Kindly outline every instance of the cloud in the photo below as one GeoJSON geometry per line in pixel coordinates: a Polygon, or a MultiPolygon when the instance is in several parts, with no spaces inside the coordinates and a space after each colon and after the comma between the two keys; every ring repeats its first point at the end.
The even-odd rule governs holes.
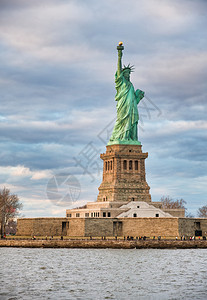
{"type": "MultiPolygon", "coordinates": [[[[27,176],[31,176],[31,171],[29,170],[30,169],[23,166],[20,166],[20,165],[16,167],[12,167],[11,170],[11,176],[19,176],[23,177],[27,176]]],[[[8,166],[7,169],[8,171],[8,166]]]]}
{"type": "Polygon", "coordinates": [[[22,177],[22,178],[26,177],[30,177],[32,181],[33,180],[38,180],[46,178],[48,179],[51,175],[51,171],[47,170],[32,171],[27,167],[26,167],[23,165],[19,165],[15,166],[8,166],[4,167],[0,166],[0,170],[1,174],[5,174],[11,177],[22,177]]]}

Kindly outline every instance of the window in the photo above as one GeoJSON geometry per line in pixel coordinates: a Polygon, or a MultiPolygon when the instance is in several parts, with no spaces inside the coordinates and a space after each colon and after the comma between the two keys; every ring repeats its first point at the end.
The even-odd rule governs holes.
{"type": "Polygon", "coordinates": [[[159,217],[159,216],[158,212],[155,216],[155,217],[159,217]]]}
{"type": "Polygon", "coordinates": [[[106,217],[106,212],[103,212],[103,217],[106,217]]]}
{"type": "Polygon", "coordinates": [[[140,206],[137,206],[137,208],[140,208],[140,206]]]}
{"type": "Polygon", "coordinates": [[[99,211],[98,213],[98,218],[99,216],[99,211]]]}
{"type": "Polygon", "coordinates": [[[111,169],[112,171],[112,160],[110,163],[111,169]]]}
{"type": "Polygon", "coordinates": [[[132,201],[136,201],[135,200],[134,196],[133,198],[131,198],[132,201]]]}
{"type": "Polygon", "coordinates": [[[103,201],[105,201],[105,198],[103,198],[103,201]]]}
{"type": "Polygon", "coordinates": [[[108,217],[111,217],[111,213],[109,211],[108,213],[108,217]]]}
{"type": "Polygon", "coordinates": [[[89,217],[89,213],[85,213],[85,217],[89,217]]]}
{"type": "Polygon", "coordinates": [[[107,172],[107,162],[105,162],[105,169],[107,172]]]}
{"type": "Polygon", "coordinates": [[[80,213],[76,213],[76,217],[80,217],[80,213]]]}
{"type": "Polygon", "coordinates": [[[68,216],[66,217],[71,217],[71,213],[66,215],[68,216]]]}
{"type": "Polygon", "coordinates": [[[131,152],[131,150],[128,151],[131,152]]]}
{"type": "Polygon", "coordinates": [[[91,213],[91,217],[93,217],[93,213],[91,213]]]}
{"type": "Polygon", "coordinates": [[[123,169],[126,170],[127,170],[127,160],[124,160],[123,163],[123,169]]]}
{"type": "Polygon", "coordinates": [[[135,170],[138,170],[138,161],[136,159],[135,164],[135,170]]]}
{"type": "Polygon", "coordinates": [[[132,160],[130,160],[129,163],[129,170],[132,170],[132,160]]]}
{"type": "Polygon", "coordinates": [[[134,212],[133,217],[137,217],[137,214],[135,213],[134,212]]]}

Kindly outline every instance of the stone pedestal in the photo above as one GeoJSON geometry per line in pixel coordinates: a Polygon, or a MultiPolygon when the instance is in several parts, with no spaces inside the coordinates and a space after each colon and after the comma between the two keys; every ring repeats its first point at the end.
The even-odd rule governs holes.
{"type": "Polygon", "coordinates": [[[99,155],[103,161],[103,180],[99,188],[99,194],[97,198],[98,202],[108,201],[112,202],[113,201],[117,202],[140,201],[151,202],[151,196],[149,192],[150,188],[146,182],[145,173],[145,160],[148,156],[148,153],[142,153],[141,145],[115,145],[106,146],[106,153],[99,155]]]}

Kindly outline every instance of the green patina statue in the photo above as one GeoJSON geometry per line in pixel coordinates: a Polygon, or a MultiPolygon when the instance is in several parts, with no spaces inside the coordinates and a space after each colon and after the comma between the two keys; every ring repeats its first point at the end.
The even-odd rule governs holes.
{"type": "Polygon", "coordinates": [[[135,92],[133,85],[130,81],[130,74],[133,70],[133,66],[128,65],[122,68],[122,52],[124,48],[121,41],[117,47],[118,53],[118,64],[117,71],[115,75],[115,81],[117,93],[116,94],[115,99],[117,102],[117,119],[113,131],[112,135],[109,141],[108,145],[119,144],[124,144],[139,145],[142,144],[138,141],[137,128],[139,118],[137,106],[140,101],[144,96],[144,92],[138,89],[135,92]]]}

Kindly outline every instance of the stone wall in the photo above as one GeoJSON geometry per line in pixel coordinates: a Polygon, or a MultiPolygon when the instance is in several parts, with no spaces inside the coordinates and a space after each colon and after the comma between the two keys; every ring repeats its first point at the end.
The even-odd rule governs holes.
{"type": "Polygon", "coordinates": [[[33,225],[34,219],[30,218],[23,218],[21,219],[17,219],[17,231],[16,235],[21,236],[30,236],[34,235],[33,232],[33,225]]]}
{"type": "Polygon", "coordinates": [[[201,218],[179,218],[179,230],[180,236],[184,236],[182,235],[189,236],[195,236],[195,231],[202,231],[202,235],[205,236],[207,235],[207,219],[201,218]]]}
{"type": "Polygon", "coordinates": [[[146,236],[150,237],[157,236],[167,237],[186,236],[195,236],[195,230],[202,231],[203,237],[207,232],[207,219],[185,218],[133,218],[127,217],[129,218],[25,218],[17,220],[17,235],[20,236],[61,236],[81,237],[86,236],[98,237],[105,236],[134,236],[132,237],[146,236]]]}
{"type": "Polygon", "coordinates": [[[178,218],[122,218],[118,220],[123,222],[123,227],[122,225],[123,230],[122,235],[125,236],[147,236],[151,237],[154,236],[170,237],[174,236],[174,237],[179,235],[178,228],[178,218]]]}
{"type": "Polygon", "coordinates": [[[18,232],[17,230],[17,235],[22,236],[61,236],[61,235],[74,237],[83,236],[129,236],[160,236],[178,236],[178,219],[176,218],[115,218],[25,218],[23,219],[18,219],[17,224],[18,232]],[[65,223],[66,227],[63,233],[63,223],[65,223]]]}
{"type": "Polygon", "coordinates": [[[89,218],[85,220],[85,236],[113,236],[113,220],[115,219],[109,218],[89,218]]]}
{"type": "Polygon", "coordinates": [[[142,236],[147,236],[151,237],[155,236],[170,237],[174,237],[179,236],[178,227],[178,218],[120,218],[116,219],[108,218],[88,218],[85,222],[85,236],[129,236],[137,237],[142,236]]]}
{"type": "Polygon", "coordinates": [[[87,219],[83,218],[72,218],[68,219],[69,223],[69,227],[67,231],[67,236],[76,237],[81,236],[85,236],[85,220],[87,219]]]}
{"type": "Polygon", "coordinates": [[[141,236],[147,236],[151,237],[153,236],[172,237],[179,236],[178,227],[178,218],[85,218],[80,218],[76,219],[69,219],[69,230],[67,234],[69,236],[90,236],[94,237],[107,236],[134,236],[132,237],[141,236]]]}
{"type": "Polygon", "coordinates": [[[21,219],[17,219],[17,235],[20,236],[48,236],[60,236],[62,233],[62,222],[66,222],[68,220],[65,218],[23,218],[21,219]]]}

